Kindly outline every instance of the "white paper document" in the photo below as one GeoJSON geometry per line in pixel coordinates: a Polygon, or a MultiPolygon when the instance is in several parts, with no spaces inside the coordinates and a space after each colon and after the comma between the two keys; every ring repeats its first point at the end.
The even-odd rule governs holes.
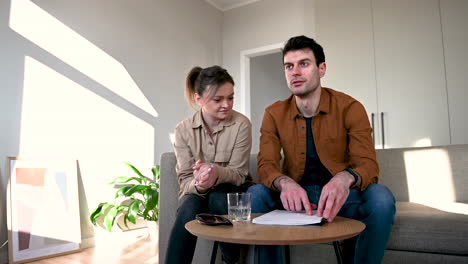
{"type": "Polygon", "coordinates": [[[305,212],[301,212],[281,210],[275,210],[255,218],[251,221],[255,224],[276,225],[307,225],[318,224],[322,222],[322,217],[317,216],[316,214],[311,216],[307,215],[305,212]]]}

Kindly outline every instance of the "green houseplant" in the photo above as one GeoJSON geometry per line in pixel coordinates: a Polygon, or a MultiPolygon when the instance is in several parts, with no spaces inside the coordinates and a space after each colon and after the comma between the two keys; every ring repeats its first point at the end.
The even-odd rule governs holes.
{"type": "Polygon", "coordinates": [[[121,176],[116,178],[109,184],[122,186],[115,192],[114,202],[101,202],[94,211],[90,214],[90,221],[96,226],[98,217],[105,217],[103,223],[107,230],[111,232],[115,223],[123,230],[123,226],[119,225],[117,219],[122,216],[126,228],[128,229],[128,222],[135,224],[138,218],[140,217],[148,221],[152,221],[157,222],[159,218],[158,212],[159,194],[159,189],[160,169],[158,165],[153,167],[151,170],[153,178],[145,176],[131,164],[124,162],[136,175],[132,176],[121,176]]]}

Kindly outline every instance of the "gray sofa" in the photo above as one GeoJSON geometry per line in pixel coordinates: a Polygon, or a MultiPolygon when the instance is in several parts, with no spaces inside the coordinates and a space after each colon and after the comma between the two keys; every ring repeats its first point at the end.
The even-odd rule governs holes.
{"type": "MultiPolygon", "coordinates": [[[[468,145],[451,145],[449,146],[377,150],[377,157],[380,167],[380,183],[389,187],[392,191],[397,201],[397,212],[394,225],[383,263],[468,263],[468,145]]],[[[161,174],[159,252],[160,263],[164,263],[169,233],[175,218],[178,188],[175,170],[176,159],[174,153],[164,153],[161,158],[161,174]]],[[[336,263],[333,247],[329,244],[291,246],[291,263],[336,263]]],[[[213,242],[202,239],[198,239],[197,247],[194,258],[193,263],[209,263],[213,242]]],[[[254,177],[256,173],[256,155],[252,154],[251,159],[250,170],[254,177]]],[[[247,251],[247,262],[252,264],[252,246],[247,251]]],[[[218,264],[220,259],[218,253],[218,264]]]]}

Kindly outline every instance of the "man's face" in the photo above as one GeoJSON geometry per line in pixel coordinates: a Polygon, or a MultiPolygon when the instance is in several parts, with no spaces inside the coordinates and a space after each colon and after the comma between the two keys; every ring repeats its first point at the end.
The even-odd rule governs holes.
{"type": "Polygon", "coordinates": [[[300,50],[288,51],[283,58],[284,64],[285,75],[288,86],[293,94],[300,97],[306,96],[320,89],[321,85],[320,80],[324,75],[326,71],[326,65],[324,62],[317,66],[315,57],[313,53],[310,49],[304,49],[300,50]]]}

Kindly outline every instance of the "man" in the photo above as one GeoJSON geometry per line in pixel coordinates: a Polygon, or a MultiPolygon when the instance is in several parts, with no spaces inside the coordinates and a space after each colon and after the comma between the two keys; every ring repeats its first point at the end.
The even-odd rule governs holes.
{"type": "MultiPolygon", "coordinates": [[[[310,216],[313,209],[317,209],[317,214],[332,222],[337,215],[360,220],[366,224],[366,229],[358,236],[344,242],[344,253],[347,263],[381,263],[392,226],[395,212],[395,202],[392,194],[386,187],[377,184],[379,170],[371,135],[371,128],[363,105],[346,94],[321,86],[321,79],[326,73],[325,57],[322,47],[312,39],[304,36],[297,36],[288,40],[283,49],[283,58],[286,81],[293,95],[283,101],[279,101],[266,108],[261,126],[260,150],[258,157],[258,175],[262,184],[251,186],[248,191],[252,193],[252,213],[265,213],[275,209],[298,211],[305,210],[310,216]]],[[[263,263],[280,263],[282,257],[277,246],[261,246],[256,248],[256,261],[263,263]]]]}

